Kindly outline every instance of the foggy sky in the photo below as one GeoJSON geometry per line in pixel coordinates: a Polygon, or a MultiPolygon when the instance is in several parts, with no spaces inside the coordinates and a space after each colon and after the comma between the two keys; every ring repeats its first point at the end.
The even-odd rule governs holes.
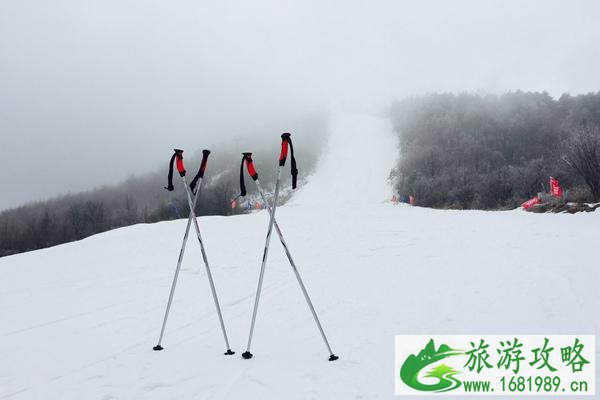
{"type": "Polygon", "coordinates": [[[463,91],[504,92],[510,90],[548,91],[556,97],[565,91],[574,94],[600,90],[600,3],[595,1],[279,1],[259,1],[39,0],[4,0],[0,2],[0,209],[62,193],[119,181],[134,173],[141,173],[160,165],[175,147],[194,150],[260,130],[275,138],[283,131],[291,131],[303,115],[331,109],[381,110],[394,98],[435,91],[463,91]]]}

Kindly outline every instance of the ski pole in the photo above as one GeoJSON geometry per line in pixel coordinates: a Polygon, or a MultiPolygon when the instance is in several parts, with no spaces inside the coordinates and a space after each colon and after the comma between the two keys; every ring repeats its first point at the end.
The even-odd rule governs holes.
{"type": "MultiPolygon", "coordinates": [[[[169,295],[157,346],[152,347],[154,351],[160,351],[164,349],[161,344],[173,299],[180,269],[184,254],[189,233],[189,230],[191,223],[192,214],[190,213],[188,220],[186,229],[179,255],[169,295]]],[[[177,160],[177,168],[179,173],[185,175],[185,171],[182,160],[182,156],[183,150],[175,149],[174,153],[169,162],[168,186],[164,187],[169,191],[173,191],[174,187],[172,182],[173,174],[173,162],[177,160]]]]}
{"type": "MultiPolygon", "coordinates": [[[[319,330],[322,338],[330,355],[329,361],[334,361],[340,358],[333,353],[328,340],[309,295],[300,275],[287,244],[286,243],[280,228],[276,220],[274,222],[275,229],[278,235],[287,257],[301,289],[307,303],[319,330]]],[[[272,213],[271,207],[269,206],[259,182],[257,182],[259,192],[263,201],[268,207],[269,213],[272,213]]]]}
{"type": "MultiPolygon", "coordinates": [[[[307,290],[304,284],[279,226],[275,217],[273,217],[275,228],[288,259],[296,277],[303,294],[319,330],[320,333],[330,355],[329,361],[336,361],[339,357],[334,354],[328,341],[307,290]]],[[[282,135],[282,147],[279,162],[282,168],[285,164],[288,152],[288,144],[291,151],[291,163],[292,189],[295,189],[297,184],[297,176],[298,172],[294,155],[293,146],[289,133],[287,133],[282,135]]],[[[268,202],[263,189],[258,180],[257,179],[256,183],[263,202],[268,206],[269,213],[274,213],[269,206],[268,202]]]]}
{"type": "MultiPolygon", "coordinates": [[[[291,158],[292,188],[296,188],[298,169],[297,171],[296,162],[293,153],[293,147],[289,132],[282,135],[282,146],[279,161],[276,186],[273,207],[271,208],[258,178],[258,175],[255,170],[252,173],[247,157],[246,159],[248,170],[256,184],[260,195],[268,210],[270,215],[270,224],[274,226],[287,257],[296,277],[302,292],[312,314],[324,342],[330,355],[329,361],[336,361],[339,357],[334,354],[318,317],[315,309],[285,240],[281,230],[275,218],[275,211],[277,203],[281,169],[285,164],[288,152],[288,144],[291,151],[291,158]]],[[[251,338],[255,321],[256,311],[258,304],[258,300],[255,301],[255,306],[247,352],[243,354],[244,358],[252,358],[252,353],[249,352],[251,338]]],[[[262,275],[259,278],[259,292],[262,284],[262,275]]],[[[243,184],[243,180],[241,180],[242,188],[242,192],[245,196],[245,188],[243,184]]],[[[264,268],[261,268],[261,274],[264,273],[264,268]]],[[[258,299],[260,293],[257,293],[257,299],[258,299]]],[[[265,252],[269,252],[266,247],[265,252]]]]}
{"type": "MultiPolygon", "coordinates": [[[[183,258],[192,220],[197,224],[194,210],[195,210],[197,199],[199,198],[204,174],[207,164],[207,160],[210,153],[210,150],[203,150],[203,158],[199,170],[190,185],[192,193],[197,185],[193,202],[189,203],[189,192],[187,188],[187,184],[185,178],[186,171],[184,167],[182,154],[184,150],[175,149],[175,153],[172,157],[169,164],[168,186],[164,188],[172,192],[174,188],[172,181],[173,173],[173,162],[176,161],[177,169],[184,183],[188,197],[188,201],[190,208],[190,213],[188,219],[185,233],[176,268],[162,325],[158,343],[153,349],[156,351],[164,350],[161,344],[174,294],[175,289],[183,258]]],[[[212,281],[212,277],[209,270],[209,280],[216,300],[216,294],[212,281]]],[[[226,344],[228,349],[225,354],[235,354],[230,350],[226,334],[225,336],[226,344]]],[[[217,302],[217,308],[224,334],[225,333],[220,310],[217,302]]]]}
{"type": "MultiPolygon", "coordinates": [[[[270,216],[266,239],[263,254],[257,289],[256,293],[248,341],[246,351],[241,355],[245,360],[254,357],[250,350],[259,302],[261,293],[266,263],[274,220],[274,212],[276,208],[279,190],[281,170],[281,164],[277,170],[277,178],[275,188],[273,212],[270,216]]],[[[255,182],[259,179],[254,166],[251,156],[252,153],[243,153],[242,163],[240,169],[240,182],[242,186],[242,192],[241,196],[245,196],[245,188],[243,178],[243,167],[245,161],[248,172],[255,182]]]]}

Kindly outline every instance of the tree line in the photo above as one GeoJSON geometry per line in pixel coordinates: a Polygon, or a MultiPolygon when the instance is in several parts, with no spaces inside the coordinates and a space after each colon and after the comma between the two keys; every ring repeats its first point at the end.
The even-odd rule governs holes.
{"type": "Polygon", "coordinates": [[[539,192],[548,191],[548,176],[555,176],[568,191],[567,201],[600,201],[600,92],[574,96],[566,94],[556,99],[545,93],[516,91],[501,95],[457,94],[433,94],[409,98],[394,102],[391,108],[391,117],[400,141],[400,159],[391,176],[399,193],[403,195],[413,195],[418,205],[440,208],[473,209],[504,209],[516,207],[539,192]]]}
{"type": "MultiPolygon", "coordinates": [[[[155,171],[142,176],[132,176],[119,184],[100,187],[84,192],[59,196],[48,200],[33,202],[0,213],[0,257],[52,246],[77,240],[108,230],[140,223],[150,223],[187,217],[190,211],[185,191],[177,173],[174,174],[175,191],[169,192],[164,189],[167,179],[167,161],[171,154],[167,153],[163,165],[155,171]]],[[[275,170],[279,153],[279,142],[275,140],[247,141],[237,140],[235,145],[231,144],[213,148],[209,158],[201,195],[198,202],[196,212],[198,216],[209,215],[228,215],[244,212],[239,208],[231,209],[231,200],[239,195],[239,169],[242,151],[250,148],[255,150],[253,157],[263,186],[267,190],[274,190],[275,170]]],[[[325,127],[322,118],[306,122],[305,131],[294,144],[302,176],[306,176],[313,168],[318,158],[325,127]]],[[[184,153],[189,180],[195,175],[200,164],[201,154],[200,149],[194,154],[184,153]]],[[[249,183],[251,179],[246,175],[247,188],[249,196],[256,196],[254,185],[249,183]]],[[[289,185],[289,176],[285,174],[283,183],[289,185]]]]}

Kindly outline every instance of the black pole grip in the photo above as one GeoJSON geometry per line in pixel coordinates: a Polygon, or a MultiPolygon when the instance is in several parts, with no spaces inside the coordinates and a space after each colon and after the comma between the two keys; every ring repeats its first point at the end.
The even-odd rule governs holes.
{"type": "Polygon", "coordinates": [[[194,194],[194,192],[195,188],[199,179],[203,178],[205,170],[206,170],[208,157],[210,155],[210,151],[204,148],[203,152],[203,156],[200,167],[197,174],[196,175],[190,184],[190,188],[194,194]]]}

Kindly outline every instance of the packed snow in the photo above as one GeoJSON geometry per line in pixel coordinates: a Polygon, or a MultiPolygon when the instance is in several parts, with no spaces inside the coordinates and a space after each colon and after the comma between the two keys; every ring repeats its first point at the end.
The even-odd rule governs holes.
{"type": "Polygon", "coordinates": [[[377,204],[390,199],[392,191],[387,179],[398,157],[399,152],[396,135],[392,131],[389,119],[370,115],[339,113],[332,116],[328,140],[323,156],[318,165],[317,173],[309,178],[309,184],[303,188],[299,188],[291,203],[315,206],[327,205],[331,203],[335,206],[346,205],[377,204]]]}
{"type": "Polygon", "coordinates": [[[370,399],[394,399],[394,334],[530,333],[598,333],[600,325],[598,242],[600,212],[573,215],[533,214],[522,212],[441,211],[384,202],[391,192],[386,182],[398,152],[389,124],[381,117],[340,115],[333,119],[330,143],[316,173],[291,203],[277,209],[277,217],[338,360],[332,363],[275,234],[273,238],[252,347],[254,359],[243,360],[268,218],[266,211],[233,217],[201,217],[200,222],[234,356],[227,355],[197,242],[191,235],[161,352],[151,351],[156,343],[186,221],[180,220],[118,229],[69,244],[0,259],[0,399],[370,399]]]}

